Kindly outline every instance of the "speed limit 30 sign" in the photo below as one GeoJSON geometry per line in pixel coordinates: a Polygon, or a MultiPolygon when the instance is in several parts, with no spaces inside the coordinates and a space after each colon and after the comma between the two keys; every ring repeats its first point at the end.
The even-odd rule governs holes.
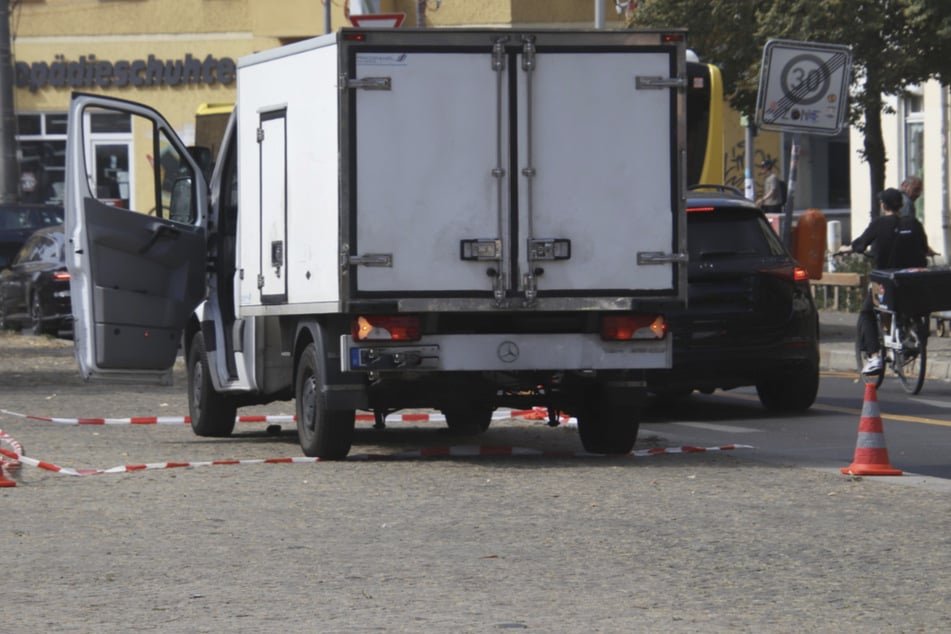
{"type": "Polygon", "coordinates": [[[848,46],[771,39],[765,46],[757,100],[756,119],[758,126],[767,129],[834,135],[840,132],[846,120],[847,92],[850,80],[851,52],[848,46]]]}

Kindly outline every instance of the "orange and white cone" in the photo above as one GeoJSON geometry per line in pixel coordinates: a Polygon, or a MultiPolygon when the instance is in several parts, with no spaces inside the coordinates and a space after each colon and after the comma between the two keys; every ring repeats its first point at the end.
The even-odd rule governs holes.
{"type": "Polygon", "coordinates": [[[878,405],[875,384],[867,384],[859,426],[857,442],[852,465],[839,469],[843,474],[864,476],[869,475],[903,475],[902,471],[894,468],[890,463],[884,437],[883,427],[878,405]]]}

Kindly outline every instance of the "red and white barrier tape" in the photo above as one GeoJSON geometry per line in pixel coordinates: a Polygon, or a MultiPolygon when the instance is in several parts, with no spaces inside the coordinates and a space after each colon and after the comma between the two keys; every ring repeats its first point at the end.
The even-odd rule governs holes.
{"type": "MultiPolygon", "coordinates": [[[[23,455],[24,451],[22,445],[15,439],[0,429],[0,450],[2,450],[2,445],[5,444],[11,449],[8,450],[17,456],[23,455]]],[[[4,470],[11,475],[19,473],[21,466],[21,462],[16,458],[6,459],[6,454],[0,454],[0,475],[2,475],[4,470]]]]}
{"type": "MultiPolygon", "coordinates": [[[[644,457],[668,454],[699,453],[754,448],[749,445],[733,444],[713,447],[702,447],[690,446],[637,450],[623,456],[607,456],[582,452],[558,452],[537,450],[526,448],[499,446],[460,446],[427,448],[394,454],[358,454],[349,456],[347,460],[361,460],[374,461],[442,458],[495,456],[568,458],[591,457],[644,457]]],[[[166,462],[131,465],[123,465],[105,469],[74,469],[31,458],[0,448],[0,453],[29,466],[69,476],[84,476],[179,468],[193,468],[207,466],[277,464],[310,464],[323,461],[319,458],[297,457],[200,461],[190,462],[166,462]]]]}
{"type": "MultiPolygon", "coordinates": [[[[36,416],[0,409],[0,413],[29,420],[69,425],[173,425],[190,424],[190,417],[186,416],[111,418],[65,418],[36,416]]],[[[542,406],[527,410],[495,410],[492,420],[502,420],[512,418],[520,418],[530,420],[548,420],[548,410],[542,406]]],[[[392,414],[385,417],[386,423],[409,422],[445,422],[445,415],[438,413],[407,413],[403,414],[392,414]]],[[[296,419],[294,415],[249,415],[236,417],[236,423],[295,423],[296,419]]],[[[559,417],[561,424],[571,426],[577,423],[576,419],[562,414],[559,417]]],[[[359,422],[374,421],[374,415],[361,413],[354,417],[359,422]]]]}

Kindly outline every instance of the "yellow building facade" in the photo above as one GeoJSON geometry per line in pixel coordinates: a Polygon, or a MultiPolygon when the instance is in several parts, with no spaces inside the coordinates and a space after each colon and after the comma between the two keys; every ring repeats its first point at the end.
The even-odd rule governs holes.
{"type": "MultiPolygon", "coordinates": [[[[234,102],[236,62],[241,56],[350,26],[349,15],[376,11],[404,14],[403,27],[416,27],[420,18],[426,27],[534,25],[593,28],[595,15],[595,2],[576,0],[430,0],[422,6],[413,0],[172,0],[24,0],[16,4],[11,17],[12,49],[15,72],[14,104],[16,112],[21,201],[62,203],[65,152],[66,114],[72,91],[95,93],[145,103],[161,111],[187,144],[195,141],[195,112],[204,104],[234,102]]],[[[127,204],[137,176],[146,172],[144,162],[157,159],[134,149],[134,133],[128,121],[103,118],[92,121],[87,161],[94,162],[99,193],[121,205],[127,204]]],[[[602,13],[605,28],[623,28],[623,15],[618,15],[611,0],[604,0],[606,11],[602,13]]]]}

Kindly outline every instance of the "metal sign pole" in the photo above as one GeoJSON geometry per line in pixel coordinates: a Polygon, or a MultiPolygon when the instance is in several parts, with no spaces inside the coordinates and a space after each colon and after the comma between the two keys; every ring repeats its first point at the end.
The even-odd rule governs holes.
{"type": "Polygon", "coordinates": [[[792,138],[792,144],[790,152],[790,165],[787,186],[787,199],[784,204],[784,218],[783,237],[784,243],[787,249],[791,249],[792,245],[791,243],[795,188],[798,166],[798,157],[800,149],[800,143],[801,137],[800,133],[794,132],[792,138]]]}

